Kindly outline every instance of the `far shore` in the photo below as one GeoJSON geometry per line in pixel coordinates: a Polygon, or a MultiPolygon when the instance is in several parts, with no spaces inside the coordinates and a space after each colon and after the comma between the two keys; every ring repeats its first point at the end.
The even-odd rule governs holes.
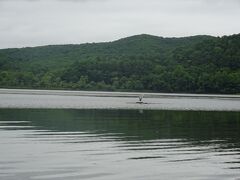
{"type": "Polygon", "coordinates": [[[118,92],[98,91],[88,91],[68,90],[49,90],[29,89],[14,89],[0,88],[0,94],[22,94],[43,95],[58,95],[67,96],[65,95],[74,96],[83,96],[104,97],[136,97],[143,96],[149,98],[161,98],[168,97],[175,98],[173,97],[179,98],[183,97],[184,98],[235,98],[233,99],[238,98],[240,99],[240,95],[217,94],[206,94],[176,93],[160,93],[140,92],[118,92]]]}

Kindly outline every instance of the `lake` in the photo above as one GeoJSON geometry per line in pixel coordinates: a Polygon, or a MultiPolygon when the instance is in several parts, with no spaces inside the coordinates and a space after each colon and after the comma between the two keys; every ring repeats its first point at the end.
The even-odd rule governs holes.
{"type": "Polygon", "coordinates": [[[76,180],[80,179],[115,180],[129,179],[170,180],[174,179],[185,180],[240,180],[240,121],[239,100],[237,96],[205,95],[201,96],[193,95],[147,94],[144,100],[144,104],[136,104],[138,93],[105,95],[104,93],[97,96],[87,92],[75,92],[55,94],[51,91],[44,91],[29,93],[25,91],[14,90],[0,93],[0,179],[7,180],[76,180]],[[81,97],[78,93],[83,93],[81,97]]]}
{"type": "Polygon", "coordinates": [[[81,179],[101,179],[106,180],[119,179],[180,179],[184,180],[189,179],[209,179],[213,180],[226,179],[235,179],[240,178],[240,112],[219,112],[185,111],[119,110],[103,110],[35,109],[0,109],[0,179],[6,180],[53,179],[66,179],[70,180],[81,179]]]}
{"type": "Polygon", "coordinates": [[[0,89],[0,108],[30,108],[73,109],[141,109],[164,110],[190,110],[213,111],[240,111],[240,95],[215,95],[201,94],[203,95],[195,94],[178,94],[156,93],[145,93],[137,92],[133,93],[125,92],[101,92],[79,91],[71,91],[49,90],[31,90],[9,89],[0,89]],[[144,96],[143,100],[143,104],[136,103],[141,95],[144,96]]]}

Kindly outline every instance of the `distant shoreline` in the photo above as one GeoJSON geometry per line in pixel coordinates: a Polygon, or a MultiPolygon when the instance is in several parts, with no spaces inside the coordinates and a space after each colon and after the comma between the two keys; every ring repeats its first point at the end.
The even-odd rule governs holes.
{"type": "Polygon", "coordinates": [[[57,95],[68,96],[66,95],[73,96],[80,96],[101,97],[139,97],[140,95],[144,95],[144,97],[151,98],[161,98],[168,97],[175,98],[173,97],[179,98],[183,97],[184,98],[235,98],[240,99],[240,95],[217,94],[206,94],[176,93],[160,93],[140,92],[118,92],[98,91],[90,91],[60,90],[49,90],[29,89],[14,89],[0,88],[0,94],[22,94],[43,95],[57,95]]]}

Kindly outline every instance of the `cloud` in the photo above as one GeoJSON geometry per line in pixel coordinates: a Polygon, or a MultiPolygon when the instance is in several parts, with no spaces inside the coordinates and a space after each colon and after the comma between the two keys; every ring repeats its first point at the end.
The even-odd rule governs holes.
{"type": "Polygon", "coordinates": [[[162,36],[186,36],[199,34],[220,35],[239,33],[240,29],[239,18],[240,20],[239,0],[147,0],[75,0],[0,0],[0,48],[32,46],[51,44],[62,44],[91,42],[110,41],[127,36],[144,33],[162,36]]]}
{"type": "MultiPolygon", "coordinates": [[[[98,1],[108,1],[106,0],[48,0],[51,1],[58,1],[73,2],[83,2],[98,1]]],[[[23,1],[28,2],[32,2],[45,1],[43,0],[0,0],[0,2],[8,2],[12,1],[19,2],[25,2],[23,1]]]]}

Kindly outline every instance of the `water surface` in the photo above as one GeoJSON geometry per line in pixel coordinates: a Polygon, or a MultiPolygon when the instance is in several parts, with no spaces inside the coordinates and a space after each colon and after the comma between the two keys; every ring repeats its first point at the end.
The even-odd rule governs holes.
{"type": "Polygon", "coordinates": [[[157,179],[170,180],[174,179],[191,180],[197,179],[202,180],[209,179],[213,180],[226,179],[236,180],[240,178],[240,112],[214,112],[190,111],[122,110],[92,110],[20,109],[0,109],[0,179],[6,180],[33,179],[45,180],[62,179],[74,180],[79,179],[100,179],[104,180],[121,179],[157,179]]]}
{"type": "Polygon", "coordinates": [[[112,92],[101,92],[79,91],[39,90],[24,90],[4,89],[0,89],[0,108],[37,108],[68,109],[139,109],[172,110],[191,110],[214,111],[240,111],[240,95],[212,95],[204,94],[206,95],[190,94],[177,94],[155,93],[146,93],[112,92]],[[144,95],[143,104],[135,103],[139,101],[138,96],[144,95]]]}

